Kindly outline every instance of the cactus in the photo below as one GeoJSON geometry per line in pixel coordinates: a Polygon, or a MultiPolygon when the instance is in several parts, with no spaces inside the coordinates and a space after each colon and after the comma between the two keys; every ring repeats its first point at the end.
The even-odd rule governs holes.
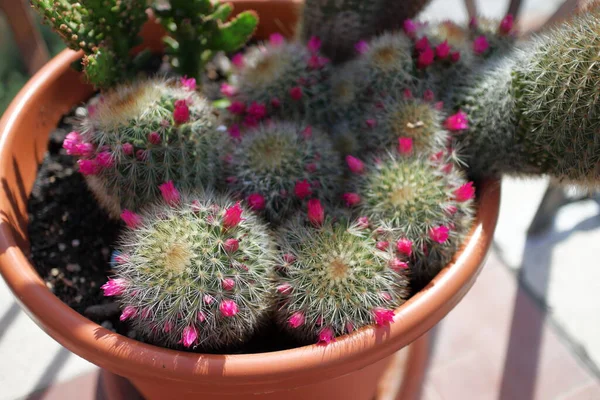
{"type": "Polygon", "coordinates": [[[248,126],[254,126],[258,118],[251,113],[246,113],[253,104],[262,107],[267,111],[265,115],[282,117],[295,120],[307,120],[312,123],[321,122],[325,119],[327,86],[325,82],[329,73],[328,60],[319,54],[320,40],[315,38],[306,46],[296,42],[286,42],[280,34],[274,34],[268,43],[251,48],[243,57],[239,55],[233,60],[238,69],[231,80],[232,84],[230,93],[233,103],[229,109],[233,113],[245,117],[244,124],[248,126]]]}
{"type": "Polygon", "coordinates": [[[487,58],[501,54],[512,49],[516,40],[516,33],[514,29],[514,20],[513,15],[509,14],[500,21],[483,18],[475,18],[471,20],[469,25],[473,51],[487,58]]]}
{"type": "Polygon", "coordinates": [[[171,63],[180,75],[194,78],[199,81],[204,64],[217,51],[233,52],[242,47],[253,34],[258,23],[258,15],[252,11],[244,11],[228,22],[222,22],[228,19],[233,9],[232,5],[228,3],[222,4],[212,2],[208,0],[171,0],[169,6],[165,7],[155,6],[154,10],[160,21],[170,35],[164,38],[167,53],[171,59],[171,63]]]}
{"type": "Polygon", "coordinates": [[[277,289],[279,300],[276,317],[281,326],[303,343],[318,342],[327,344],[336,337],[370,324],[382,325],[393,320],[394,310],[407,299],[409,292],[409,282],[406,267],[396,263],[392,250],[379,250],[377,243],[360,222],[351,223],[346,218],[338,221],[326,217],[321,227],[307,225],[302,216],[297,216],[280,230],[281,266],[277,289]]]}
{"type": "Polygon", "coordinates": [[[453,166],[444,154],[437,154],[427,159],[423,155],[409,156],[389,154],[366,163],[363,173],[355,174],[352,182],[360,199],[357,209],[359,215],[367,217],[379,240],[392,244],[401,242],[410,243],[401,260],[408,263],[416,287],[421,287],[434,277],[450,260],[465,238],[470,228],[473,212],[474,189],[471,182],[466,181],[461,171],[453,166]]]}
{"type": "Polygon", "coordinates": [[[184,85],[155,79],[120,85],[104,94],[98,104],[89,107],[89,115],[82,120],[79,130],[68,135],[63,145],[68,153],[80,157],[78,161],[80,171],[86,176],[86,181],[101,205],[114,217],[119,217],[122,207],[136,211],[158,196],[157,184],[166,180],[174,180],[181,188],[190,189],[200,186],[212,186],[219,178],[220,164],[219,151],[222,147],[224,135],[216,130],[216,119],[212,109],[204,99],[184,85]]]}
{"type": "Polygon", "coordinates": [[[252,213],[224,197],[205,192],[179,193],[171,181],[159,186],[164,200],[146,208],[139,215],[126,210],[121,215],[129,228],[120,237],[114,265],[115,276],[103,287],[105,295],[118,297],[123,310],[121,320],[128,320],[137,331],[154,343],[169,347],[198,347],[203,350],[231,349],[243,343],[261,326],[270,308],[273,294],[270,281],[273,277],[275,256],[274,245],[267,229],[252,213]]]}
{"type": "Polygon", "coordinates": [[[232,174],[228,180],[231,184],[231,189],[249,201],[254,210],[262,212],[270,222],[278,223],[301,205],[303,199],[313,196],[330,202],[336,197],[341,175],[340,157],[333,149],[329,138],[317,129],[287,122],[264,124],[246,133],[235,147],[230,158],[230,167],[232,174]]]}
{"type": "Polygon", "coordinates": [[[422,10],[429,4],[431,0],[382,0],[378,13],[378,18],[375,23],[376,26],[379,32],[390,31],[394,31],[403,27],[403,21],[414,18],[422,10]]]}
{"type": "Polygon", "coordinates": [[[476,176],[494,176],[504,173],[520,175],[547,174],[559,181],[576,184],[588,188],[597,187],[600,180],[600,145],[598,139],[598,127],[600,123],[600,95],[597,87],[600,71],[597,56],[600,46],[600,10],[596,9],[544,34],[522,49],[517,49],[505,59],[496,60],[478,75],[463,82],[458,91],[463,100],[462,107],[469,117],[471,128],[468,133],[460,137],[469,155],[468,161],[476,176]]]}
{"type": "Polygon", "coordinates": [[[141,42],[137,35],[146,19],[146,1],[142,0],[123,1],[119,0],[91,0],[83,2],[76,2],[72,0],[32,0],[32,4],[43,16],[45,21],[55,29],[71,49],[83,51],[85,55],[82,62],[87,77],[90,82],[100,88],[105,88],[132,77],[134,73],[142,67],[141,63],[146,59],[146,52],[141,52],[135,58],[131,54],[132,49],[141,42]]]}

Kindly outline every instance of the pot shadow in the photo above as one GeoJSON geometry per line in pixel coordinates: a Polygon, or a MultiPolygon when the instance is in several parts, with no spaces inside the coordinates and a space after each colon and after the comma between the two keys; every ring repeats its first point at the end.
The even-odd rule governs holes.
{"type": "Polygon", "coordinates": [[[19,314],[20,308],[17,303],[13,302],[7,311],[0,318],[0,342],[6,332],[7,333],[10,325],[13,323],[19,314]]]}
{"type": "MultiPolygon", "coordinates": [[[[16,245],[21,248],[25,253],[29,246],[26,233],[28,219],[25,211],[20,210],[19,204],[21,199],[27,199],[27,194],[21,172],[15,158],[13,156],[12,164],[14,175],[14,185],[11,185],[5,177],[1,179],[2,189],[10,207],[10,213],[3,210],[0,211],[0,217],[13,235],[16,245]]],[[[0,254],[6,253],[8,243],[4,242],[0,248],[0,254]]]]}
{"type": "Polygon", "coordinates": [[[508,347],[501,380],[499,400],[534,399],[538,372],[543,335],[547,312],[544,302],[548,293],[551,270],[552,252],[554,246],[567,238],[575,232],[585,232],[600,228],[600,215],[585,219],[571,229],[559,232],[553,231],[543,236],[535,237],[528,235],[524,249],[523,261],[518,273],[519,290],[514,302],[508,347]],[[524,279],[527,265],[534,265],[536,269],[536,278],[538,294],[534,294],[524,279]],[[545,251],[534,251],[540,248],[540,244],[544,244],[545,251]]]}
{"type": "Polygon", "coordinates": [[[43,389],[37,391],[25,397],[25,400],[41,400],[45,398],[45,394],[49,392],[51,388],[51,386],[71,355],[73,354],[64,347],[60,347],[49,364],[47,365],[43,374],[41,375],[33,386],[33,388],[42,387],[43,389]]]}

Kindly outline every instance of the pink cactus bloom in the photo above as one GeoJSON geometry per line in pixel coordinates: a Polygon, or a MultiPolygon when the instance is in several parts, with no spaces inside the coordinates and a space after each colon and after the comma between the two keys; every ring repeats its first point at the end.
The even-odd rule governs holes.
{"type": "Polygon", "coordinates": [[[317,227],[319,227],[323,224],[325,215],[324,213],[324,209],[319,199],[310,199],[307,206],[308,210],[308,219],[310,223],[317,227]]]}
{"type": "Polygon", "coordinates": [[[393,270],[399,273],[404,270],[408,269],[408,264],[405,262],[397,258],[393,258],[389,263],[389,267],[393,270]]]}
{"type": "Polygon", "coordinates": [[[223,218],[223,226],[226,228],[232,228],[238,225],[243,219],[241,216],[243,211],[242,207],[241,207],[239,202],[233,206],[226,209],[223,218]]]}
{"type": "Polygon", "coordinates": [[[223,300],[219,305],[219,310],[222,316],[227,317],[231,317],[237,314],[239,311],[238,305],[232,300],[223,300]]]}
{"type": "Polygon", "coordinates": [[[471,181],[464,184],[458,188],[453,192],[455,200],[459,202],[464,202],[473,199],[475,196],[475,188],[472,181],[471,181]]]}
{"type": "Polygon", "coordinates": [[[198,337],[198,333],[195,327],[190,325],[185,327],[182,334],[182,342],[183,346],[188,348],[192,346],[196,341],[198,337]]]}
{"type": "Polygon", "coordinates": [[[408,155],[412,153],[413,149],[413,139],[408,137],[401,137],[399,138],[398,139],[398,152],[403,155],[408,155]]]}
{"type": "Polygon", "coordinates": [[[474,39],[473,44],[473,50],[476,54],[480,55],[485,53],[489,48],[489,43],[487,39],[484,35],[481,35],[474,39]]]}
{"type": "Polygon", "coordinates": [[[281,107],[281,101],[277,98],[275,97],[271,99],[271,105],[273,108],[277,108],[281,107]]]}
{"type": "Polygon", "coordinates": [[[364,163],[359,159],[350,155],[347,155],[345,159],[348,166],[351,172],[355,174],[362,174],[364,171],[364,163]]]}
{"type": "Polygon", "coordinates": [[[329,63],[329,59],[325,57],[321,56],[317,54],[312,54],[307,63],[309,68],[314,70],[323,68],[325,66],[329,63]]]}
{"type": "Polygon", "coordinates": [[[190,111],[188,105],[184,102],[185,103],[180,103],[175,106],[173,113],[173,118],[175,123],[178,124],[183,124],[189,121],[190,115],[190,111]]]}
{"type": "Polygon", "coordinates": [[[170,180],[160,185],[159,188],[163,199],[168,205],[172,206],[176,206],[180,202],[181,198],[179,191],[176,188],[172,180],[170,180]]]}
{"type": "Polygon", "coordinates": [[[79,168],[79,172],[83,175],[95,175],[99,173],[100,171],[100,167],[96,161],[94,160],[88,160],[82,159],[77,161],[78,166],[79,168]]]}
{"type": "Polygon", "coordinates": [[[376,248],[381,251],[387,251],[387,250],[389,247],[389,242],[387,241],[378,241],[376,244],[376,248]]]}
{"type": "Polygon", "coordinates": [[[305,166],[305,170],[310,173],[312,173],[316,172],[317,168],[317,164],[315,163],[307,163],[305,166]]]}
{"type": "Polygon", "coordinates": [[[289,319],[288,318],[288,323],[291,328],[295,329],[301,326],[305,323],[305,318],[304,313],[303,313],[299,311],[291,315],[289,319]]]}
{"type": "Polygon", "coordinates": [[[296,258],[293,254],[287,253],[282,256],[282,257],[285,263],[289,264],[293,264],[296,260],[296,258]]]}
{"type": "Polygon", "coordinates": [[[411,90],[407,88],[406,87],[403,91],[403,95],[404,99],[408,100],[413,98],[413,94],[411,90]]]}
{"type": "Polygon", "coordinates": [[[235,281],[231,278],[224,278],[221,283],[223,290],[225,290],[230,291],[234,289],[235,285],[235,281]]]}
{"type": "Polygon", "coordinates": [[[357,225],[359,229],[368,229],[369,227],[369,221],[368,217],[366,217],[362,216],[364,217],[359,217],[357,220],[357,225]]]}
{"type": "Polygon", "coordinates": [[[449,205],[445,207],[444,210],[448,215],[454,215],[458,210],[459,209],[455,206],[453,205],[449,205]]]}
{"type": "Polygon", "coordinates": [[[204,322],[206,319],[206,314],[204,312],[200,311],[197,314],[197,318],[199,322],[204,322]]]}
{"type": "Polygon", "coordinates": [[[189,78],[186,76],[185,76],[180,79],[180,81],[181,85],[187,90],[191,91],[195,91],[196,89],[196,79],[194,78],[189,78]]]}
{"type": "Polygon", "coordinates": [[[444,125],[447,130],[454,132],[469,129],[468,120],[468,116],[464,111],[460,110],[457,113],[450,116],[445,120],[444,125]]]}
{"type": "Polygon", "coordinates": [[[227,108],[228,111],[235,115],[243,115],[246,111],[246,106],[243,102],[237,101],[233,101],[227,108]]]}
{"type": "Polygon", "coordinates": [[[407,36],[413,38],[417,30],[417,26],[411,19],[407,19],[403,21],[403,30],[407,36]]]}
{"type": "Polygon", "coordinates": [[[445,226],[441,225],[443,226],[439,226],[432,228],[429,232],[429,237],[434,241],[441,244],[441,243],[445,243],[448,239],[449,235],[449,228],[445,226]]]}
{"type": "Polygon", "coordinates": [[[239,243],[238,239],[230,238],[224,241],[224,249],[227,253],[231,253],[236,252],[239,248],[239,243]]]}
{"type": "Polygon", "coordinates": [[[365,120],[365,123],[368,128],[375,128],[377,125],[377,120],[375,119],[369,119],[365,120]]]}
{"type": "Polygon", "coordinates": [[[312,127],[311,125],[307,125],[300,133],[300,135],[305,139],[310,139],[312,136],[312,131],[313,133],[312,127]]]}
{"type": "Polygon", "coordinates": [[[324,345],[328,345],[329,344],[335,340],[334,335],[334,331],[329,327],[325,327],[319,332],[318,337],[318,344],[324,345]]]}
{"type": "Polygon", "coordinates": [[[257,119],[260,120],[264,118],[267,114],[267,109],[265,105],[260,103],[254,102],[248,107],[247,111],[248,113],[249,114],[253,116],[257,119]]]}
{"type": "Polygon", "coordinates": [[[432,49],[430,48],[430,44],[428,38],[425,36],[415,42],[415,50],[419,53],[421,53],[428,49],[432,49]]]}
{"type": "Polygon", "coordinates": [[[121,147],[122,147],[123,153],[126,155],[132,155],[134,150],[134,148],[132,144],[128,143],[124,143],[121,147]]]}
{"type": "Polygon", "coordinates": [[[300,199],[303,199],[310,196],[312,194],[312,190],[310,186],[310,183],[306,180],[302,180],[304,181],[299,181],[295,183],[294,191],[295,195],[300,199]]]}
{"type": "Polygon", "coordinates": [[[203,302],[207,305],[209,305],[213,303],[214,302],[214,298],[211,296],[207,294],[203,296],[203,302]]]}
{"type": "Polygon", "coordinates": [[[169,333],[173,328],[173,322],[169,321],[165,322],[162,329],[164,333],[169,333]]]}
{"type": "Polygon", "coordinates": [[[238,53],[231,57],[231,62],[236,68],[240,69],[244,68],[245,64],[245,60],[243,54],[239,53],[238,53]]]}
{"type": "Polygon", "coordinates": [[[282,45],[285,41],[285,39],[283,35],[279,33],[274,33],[269,36],[269,44],[276,47],[282,45]]]}
{"type": "Polygon", "coordinates": [[[316,36],[312,36],[308,41],[307,43],[307,47],[310,52],[315,53],[313,52],[318,52],[321,47],[322,43],[321,39],[320,38],[316,36]]]}
{"type": "Polygon", "coordinates": [[[514,16],[511,14],[507,14],[503,19],[500,24],[499,27],[499,32],[504,35],[508,35],[512,30],[514,25],[514,16]]]}
{"type": "Polygon", "coordinates": [[[411,256],[412,252],[412,248],[413,244],[412,241],[406,238],[405,238],[398,240],[396,244],[396,248],[399,253],[404,255],[408,257],[411,256]]]}
{"type": "Polygon", "coordinates": [[[150,143],[154,145],[159,145],[161,142],[162,141],[159,133],[157,132],[151,132],[148,136],[147,138],[150,143]]]}
{"type": "Polygon", "coordinates": [[[361,40],[355,44],[354,48],[357,53],[361,55],[365,54],[369,50],[369,46],[367,42],[365,40],[361,40]]]}
{"type": "Polygon", "coordinates": [[[282,294],[287,295],[291,294],[293,289],[291,285],[287,283],[279,285],[276,288],[277,292],[282,294]]]}
{"type": "Polygon", "coordinates": [[[349,193],[345,193],[341,196],[347,208],[348,207],[353,207],[359,204],[361,200],[360,196],[356,193],[352,192],[347,192],[349,193]]]}
{"type": "Polygon", "coordinates": [[[417,68],[422,69],[426,69],[429,65],[433,64],[435,58],[435,54],[433,50],[429,47],[428,47],[419,54],[417,61],[417,68]]]}
{"type": "Polygon", "coordinates": [[[302,98],[303,94],[302,88],[300,86],[296,86],[292,88],[291,88],[289,92],[290,96],[293,100],[298,101],[302,98]]]}
{"type": "Polygon", "coordinates": [[[435,50],[436,56],[439,59],[444,59],[448,57],[450,53],[451,48],[446,39],[445,41],[437,46],[435,50]]]}
{"type": "Polygon", "coordinates": [[[392,300],[392,296],[387,292],[381,292],[380,294],[381,298],[382,298],[387,301],[391,301],[392,300]]]}
{"type": "Polygon", "coordinates": [[[240,128],[238,124],[233,124],[228,128],[228,132],[231,138],[238,138],[242,135],[241,134],[240,128]]]}
{"type": "Polygon", "coordinates": [[[138,227],[142,223],[141,218],[139,215],[129,210],[125,209],[124,209],[121,214],[121,218],[129,228],[134,229],[138,227]]]}
{"type": "Polygon", "coordinates": [[[80,156],[85,157],[89,157],[93,154],[95,149],[94,145],[90,143],[82,142],[76,146],[76,151],[80,156]]]}
{"type": "Polygon", "coordinates": [[[104,296],[118,296],[122,294],[125,290],[127,286],[127,281],[121,278],[111,279],[109,278],[108,282],[101,286],[101,288],[104,292],[104,296]]]}
{"type": "Polygon", "coordinates": [[[105,151],[98,153],[96,157],[96,162],[100,167],[105,168],[110,168],[114,166],[114,160],[113,156],[110,152],[106,151],[105,151]]]}
{"type": "Polygon", "coordinates": [[[119,321],[124,321],[131,318],[135,317],[137,314],[137,310],[135,307],[131,306],[126,306],[123,310],[121,315],[119,319],[121,320],[119,321]]]}
{"type": "Polygon", "coordinates": [[[234,97],[237,93],[237,88],[227,83],[223,83],[220,87],[220,91],[224,96],[229,97],[234,97]]]}
{"type": "Polygon", "coordinates": [[[63,147],[66,151],[68,155],[80,155],[79,152],[78,145],[82,144],[82,139],[80,133],[73,131],[67,134],[63,142],[63,147]]]}
{"type": "Polygon", "coordinates": [[[375,321],[375,323],[379,326],[387,325],[388,324],[394,321],[394,311],[392,310],[382,308],[378,307],[378,308],[373,309],[373,313],[375,321]]]}
{"type": "Polygon", "coordinates": [[[426,89],[423,95],[423,99],[430,102],[434,101],[435,97],[435,96],[434,92],[430,89],[426,89]]]}
{"type": "Polygon", "coordinates": [[[450,59],[452,63],[456,63],[460,60],[461,56],[460,52],[458,51],[454,52],[453,51],[450,55],[450,59]]]}
{"type": "Polygon", "coordinates": [[[258,193],[250,194],[247,198],[247,202],[250,208],[255,211],[261,211],[265,209],[266,204],[264,196],[258,193]]]}

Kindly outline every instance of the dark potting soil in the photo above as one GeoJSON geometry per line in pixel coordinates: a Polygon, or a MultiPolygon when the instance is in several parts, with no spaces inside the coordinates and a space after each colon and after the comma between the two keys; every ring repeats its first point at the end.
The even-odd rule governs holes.
{"type": "MultiPolygon", "coordinates": [[[[120,308],[111,298],[105,298],[100,288],[112,274],[109,262],[114,244],[123,226],[119,221],[113,221],[99,206],[76,167],[74,158],[66,154],[62,144],[66,134],[72,130],[72,114],[65,118],[50,137],[48,151],[40,168],[28,204],[29,225],[28,234],[31,247],[30,260],[47,286],[60,300],[79,313],[108,329],[128,337],[143,341],[126,322],[119,322],[120,308]]],[[[255,353],[279,350],[299,346],[271,325],[267,327],[249,343],[234,353],[255,353]]]]}

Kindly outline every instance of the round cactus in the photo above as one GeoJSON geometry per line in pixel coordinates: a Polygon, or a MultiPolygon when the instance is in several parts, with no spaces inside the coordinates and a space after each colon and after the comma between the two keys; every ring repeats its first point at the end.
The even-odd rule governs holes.
{"type": "Polygon", "coordinates": [[[328,59],[319,54],[320,42],[318,38],[312,38],[306,46],[297,42],[286,42],[281,35],[274,34],[268,43],[251,48],[244,56],[236,55],[233,61],[237,71],[232,77],[231,85],[226,92],[233,102],[228,111],[242,119],[245,126],[254,126],[265,116],[279,116],[291,119],[306,119],[312,122],[320,121],[325,118],[327,87],[325,82],[329,72],[328,59]]]}
{"type": "Polygon", "coordinates": [[[409,282],[406,265],[397,264],[393,249],[383,249],[366,229],[362,222],[351,223],[346,218],[336,222],[327,217],[319,228],[311,224],[306,224],[303,217],[297,216],[280,230],[281,266],[277,289],[279,298],[277,318],[281,326],[302,342],[330,343],[336,337],[370,324],[383,325],[393,320],[394,310],[406,300],[409,294],[409,282]]]}
{"type": "Polygon", "coordinates": [[[472,19],[469,25],[470,31],[470,36],[472,43],[472,49],[474,53],[486,57],[491,57],[502,53],[511,50],[516,40],[516,32],[514,29],[514,20],[513,15],[509,14],[500,21],[484,18],[476,18],[472,19]]]}
{"type": "Polygon", "coordinates": [[[78,163],[80,172],[85,175],[87,183],[102,207],[107,209],[111,216],[118,218],[122,208],[137,210],[158,196],[158,183],[172,179],[180,188],[190,189],[200,186],[211,186],[218,179],[221,161],[219,155],[224,135],[217,130],[217,121],[213,110],[208,103],[186,84],[153,79],[121,85],[103,95],[97,104],[89,107],[88,112],[77,131],[68,135],[63,145],[68,153],[79,157],[78,163]]]}
{"type": "Polygon", "coordinates": [[[408,244],[408,249],[400,251],[403,255],[401,260],[408,263],[416,286],[421,287],[437,274],[451,259],[469,231],[474,209],[473,200],[475,192],[472,182],[467,182],[461,172],[440,153],[428,158],[421,156],[403,156],[390,154],[366,163],[363,173],[355,174],[353,179],[360,202],[357,206],[358,214],[369,219],[372,228],[381,240],[400,246],[401,241],[408,244]]]}
{"type": "Polygon", "coordinates": [[[282,219],[300,206],[303,200],[312,196],[328,201],[335,200],[342,172],[340,157],[333,149],[328,137],[315,128],[284,122],[278,122],[263,125],[246,133],[235,147],[230,158],[230,167],[232,174],[228,179],[234,192],[243,196],[254,210],[262,212],[270,222],[279,223],[282,219]]]}
{"type": "Polygon", "coordinates": [[[191,194],[179,193],[170,181],[160,186],[164,200],[146,208],[138,214],[125,210],[121,216],[129,228],[120,238],[114,266],[115,275],[103,288],[106,296],[117,296],[122,308],[121,320],[128,320],[136,330],[151,341],[169,347],[198,347],[203,350],[233,348],[247,340],[261,325],[271,305],[273,293],[271,283],[275,258],[274,245],[266,227],[249,211],[225,198],[205,192],[191,194]]]}

